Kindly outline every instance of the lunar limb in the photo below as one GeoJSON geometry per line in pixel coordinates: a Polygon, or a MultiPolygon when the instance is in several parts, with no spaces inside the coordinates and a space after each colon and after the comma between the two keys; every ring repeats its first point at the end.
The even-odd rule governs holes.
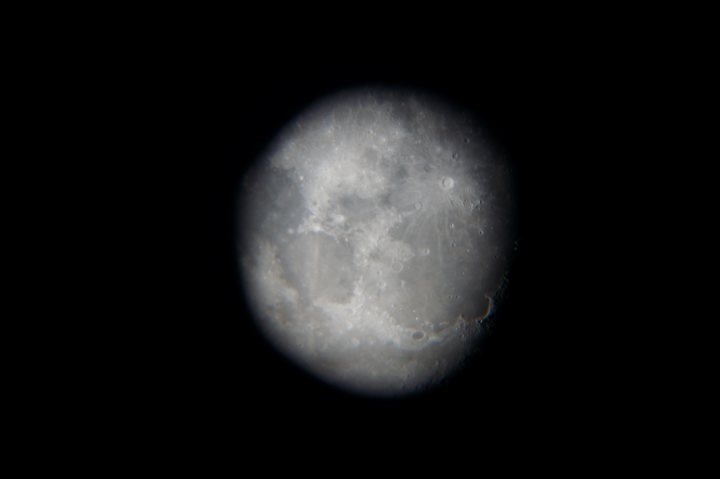
{"type": "Polygon", "coordinates": [[[302,365],[309,373],[341,389],[364,395],[389,396],[408,394],[429,388],[456,370],[481,335],[480,321],[495,311],[494,295],[506,275],[513,242],[513,209],[512,182],[507,165],[470,115],[422,93],[385,89],[362,89],[337,94],[309,108],[286,127],[242,180],[239,198],[238,246],[243,285],[259,326],[283,354],[302,365]]]}

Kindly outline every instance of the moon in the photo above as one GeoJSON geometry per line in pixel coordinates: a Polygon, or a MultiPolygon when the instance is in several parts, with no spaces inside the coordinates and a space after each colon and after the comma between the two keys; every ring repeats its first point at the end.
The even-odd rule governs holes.
{"type": "Polygon", "coordinates": [[[453,375],[480,343],[484,330],[481,323],[495,311],[499,293],[506,284],[513,246],[514,202],[513,180],[509,164],[475,116],[452,103],[422,91],[384,87],[368,87],[339,92],[318,101],[289,122],[246,173],[239,185],[237,235],[239,265],[243,288],[259,328],[280,353],[323,382],[347,392],[374,397],[403,396],[429,390],[453,375]]]}

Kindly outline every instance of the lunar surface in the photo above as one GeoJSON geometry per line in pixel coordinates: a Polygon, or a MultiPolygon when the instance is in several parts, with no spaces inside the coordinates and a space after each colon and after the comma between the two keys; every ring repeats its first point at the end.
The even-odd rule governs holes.
{"type": "Polygon", "coordinates": [[[239,191],[238,249],[243,285],[258,324],[278,350],[320,380],[346,391],[368,396],[394,396],[411,394],[431,388],[456,371],[482,338],[482,322],[494,312],[498,292],[506,281],[513,240],[513,188],[508,166],[472,116],[423,92],[375,88],[342,92],[320,101],[292,120],[244,176],[239,191]]]}

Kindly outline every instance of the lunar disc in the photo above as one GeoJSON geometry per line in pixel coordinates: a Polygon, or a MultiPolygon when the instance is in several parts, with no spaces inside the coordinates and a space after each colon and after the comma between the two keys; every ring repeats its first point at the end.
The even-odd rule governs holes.
{"type": "Polygon", "coordinates": [[[473,116],[430,95],[412,91],[367,88],[340,93],[324,99],[290,121],[244,177],[239,190],[238,249],[243,286],[258,325],[280,352],[303,367],[309,373],[338,388],[363,395],[386,396],[410,394],[430,388],[453,373],[481,338],[481,321],[494,310],[494,299],[507,274],[513,239],[513,186],[508,167],[473,116]]]}

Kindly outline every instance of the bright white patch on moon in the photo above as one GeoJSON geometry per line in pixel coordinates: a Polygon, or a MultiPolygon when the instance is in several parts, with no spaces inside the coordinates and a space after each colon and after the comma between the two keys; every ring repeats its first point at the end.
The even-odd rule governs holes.
{"type": "Polygon", "coordinates": [[[421,93],[379,89],[363,89],[335,95],[315,105],[292,121],[243,179],[240,191],[239,246],[240,266],[246,293],[258,323],[279,350],[317,377],[340,388],[360,394],[383,396],[413,393],[436,383],[455,370],[479,339],[481,319],[492,312],[494,298],[508,270],[508,256],[512,250],[512,190],[507,165],[501,161],[470,116],[421,93]]]}

